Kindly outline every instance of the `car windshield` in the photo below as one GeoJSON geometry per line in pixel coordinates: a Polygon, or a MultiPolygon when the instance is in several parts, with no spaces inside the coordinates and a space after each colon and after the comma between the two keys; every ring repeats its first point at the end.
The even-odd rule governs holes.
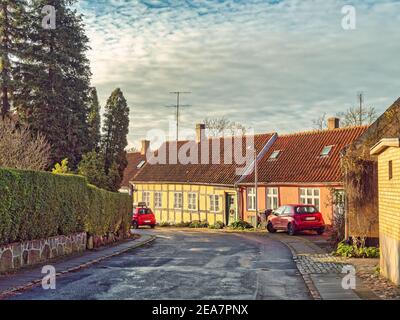
{"type": "Polygon", "coordinates": [[[152,213],[151,209],[147,208],[140,208],[138,211],[139,214],[141,215],[146,214],[150,214],[152,213]]]}
{"type": "Polygon", "coordinates": [[[299,206],[295,208],[295,212],[298,214],[309,214],[316,213],[319,211],[313,206],[299,206]]]}

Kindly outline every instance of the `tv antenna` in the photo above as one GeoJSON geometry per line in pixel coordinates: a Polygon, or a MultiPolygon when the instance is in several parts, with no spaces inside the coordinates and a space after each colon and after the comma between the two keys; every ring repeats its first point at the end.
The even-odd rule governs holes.
{"type": "Polygon", "coordinates": [[[177,101],[176,105],[165,106],[171,108],[176,108],[176,140],[178,143],[179,139],[179,124],[180,108],[183,107],[189,107],[192,105],[181,105],[180,102],[181,95],[186,94],[191,94],[191,92],[177,91],[173,92],[170,92],[170,94],[175,94],[177,97],[177,101]]]}

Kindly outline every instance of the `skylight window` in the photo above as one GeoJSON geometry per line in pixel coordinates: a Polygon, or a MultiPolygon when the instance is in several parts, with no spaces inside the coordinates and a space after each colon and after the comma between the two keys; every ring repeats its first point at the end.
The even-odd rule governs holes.
{"type": "Polygon", "coordinates": [[[142,168],[145,163],[145,162],[143,159],[142,162],[141,160],[137,166],[137,170],[138,169],[142,168]]]}
{"type": "Polygon", "coordinates": [[[279,156],[281,152],[280,150],[276,150],[278,151],[274,151],[269,158],[269,160],[276,160],[279,156]]]}
{"type": "Polygon", "coordinates": [[[330,146],[325,146],[322,151],[320,155],[322,157],[329,156],[330,153],[333,147],[332,145],[330,146]]]}

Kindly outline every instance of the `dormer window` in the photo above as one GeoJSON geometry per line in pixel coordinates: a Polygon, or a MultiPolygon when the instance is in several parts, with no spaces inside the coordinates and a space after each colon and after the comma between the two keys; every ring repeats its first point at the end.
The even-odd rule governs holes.
{"type": "Polygon", "coordinates": [[[269,160],[276,160],[279,156],[281,152],[280,150],[275,150],[277,151],[272,151],[274,152],[270,155],[269,160]]]}
{"type": "Polygon", "coordinates": [[[330,156],[329,155],[333,147],[332,145],[330,146],[325,146],[322,151],[320,155],[322,157],[330,156]]]}
{"type": "Polygon", "coordinates": [[[137,166],[137,170],[138,169],[142,168],[145,163],[145,162],[143,159],[142,162],[141,160],[137,166]]]}

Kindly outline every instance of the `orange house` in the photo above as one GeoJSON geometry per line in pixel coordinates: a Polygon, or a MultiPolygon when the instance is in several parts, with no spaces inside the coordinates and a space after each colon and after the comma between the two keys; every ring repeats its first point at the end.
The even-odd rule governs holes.
{"type": "MultiPolygon", "coordinates": [[[[331,224],[335,214],[344,214],[344,191],[341,167],[341,151],[361,135],[368,128],[364,126],[356,127],[339,128],[339,120],[332,117],[329,121],[329,129],[323,130],[297,133],[279,136],[268,150],[258,161],[258,212],[268,209],[273,209],[286,204],[313,204],[319,208],[327,224],[331,224]]],[[[242,218],[253,224],[255,217],[256,205],[255,178],[253,172],[238,183],[240,189],[242,218]]]]}

